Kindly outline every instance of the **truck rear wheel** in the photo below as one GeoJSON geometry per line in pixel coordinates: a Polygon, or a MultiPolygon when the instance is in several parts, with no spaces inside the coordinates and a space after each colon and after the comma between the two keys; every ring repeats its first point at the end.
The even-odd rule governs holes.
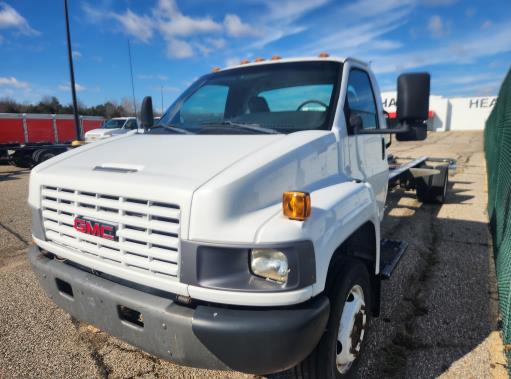
{"type": "Polygon", "coordinates": [[[415,184],[417,197],[418,200],[424,203],[436,203],[443,204],[446,198],[448,186],[448,166],[439,166],[435,168],[441,172],[432,176],[420,177],[415,180],[415,184]]]}
{"type": "Polygon", "coordinates": [[[272,378],[329,379],[340,379],[351,378],[356,372],[366,333],[369,324],[371,304],[371,293],[369,275],[366,268],[360,261],[352,260],[345,260],[335,276],[336,280],[327,291],[331,305],[329,319],[325,333],[314,351],[302,362],[295,367],[287,371],[273,375],[272,378]]]}

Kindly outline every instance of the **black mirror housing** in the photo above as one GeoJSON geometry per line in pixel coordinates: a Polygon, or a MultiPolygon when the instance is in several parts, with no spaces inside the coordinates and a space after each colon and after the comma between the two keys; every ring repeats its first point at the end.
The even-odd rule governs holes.
{"type": "Polygon", "coordinates": [[[396,139],[399,141],[424,141],[427,137],[427,125],[425,121],[418,121],[408,125],[408,130],[400,133],[396,133],[396,139]]]}
{"type": "Polygon", "coordinates": [[[152,101],[152,97],[150,96],[145,96],[142,102],[140,115],[141,123],[144,129],[147,129],[152,127],[154,123],[154,119],[152,101]]]}
{"type": "Polygon", "coordinates": [[[397,118],[400,122],[405,123],[420,121],[427,121],[429,113],[430,81],[430,73],[410,73],[408,74],[403,74],[398,77],[397,104],[396,102],[397,112],[397,118]]]}

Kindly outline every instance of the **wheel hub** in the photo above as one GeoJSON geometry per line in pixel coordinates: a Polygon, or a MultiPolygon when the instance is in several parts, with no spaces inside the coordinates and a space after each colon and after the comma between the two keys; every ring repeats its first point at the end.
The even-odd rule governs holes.
{"type": "Polygon", "coordinates": [[[359,285],[355,285],[349,292],[345,301],[341,317],[337,341],[337,345],[336,364],[338,371],[342,374],[346,373],[350,368],[355,360],[359,355],[362,342],[364,337],[366,326],[366,311],[365,307],[364,294],[362,289],[359,285]]]}

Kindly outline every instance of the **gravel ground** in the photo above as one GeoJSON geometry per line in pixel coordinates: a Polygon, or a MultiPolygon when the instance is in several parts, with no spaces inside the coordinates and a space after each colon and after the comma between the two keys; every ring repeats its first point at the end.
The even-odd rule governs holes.
{"type": "MultiPolygon", "coordinates": [[[[451,187],[446,204],[441,206],[421,205],[411,192],[398,191],[391,194],[383,229],[383,237],[407,240],[411,245],[392,279],[383,285],[382,315],[372,323],[360,369],[360,376],[366,378],[398,377],[427,378],[442,376],[448,378],[478,378],[507,377],[500,336],[497,329],[496,294],[493,262],[490,258],[491,248],[487,227],[484,155],[482,151],[482,132],[450,132],[430,134],[424,143],[394,143],[391,149],[396,155],[415,157],[422,155],[458,158],[458,171],[451,178],[451,187]]],[[[26,249],[30,242],[30,215],[26,204],[28,172],[7,166],[0,166],[0,342],[0,378],[68,378],[253,378],[236,372],[220,372],[187,368],[156,359],[88,325],[74,321],[50,301],[40,289],[25,257],[26,249]]]]}

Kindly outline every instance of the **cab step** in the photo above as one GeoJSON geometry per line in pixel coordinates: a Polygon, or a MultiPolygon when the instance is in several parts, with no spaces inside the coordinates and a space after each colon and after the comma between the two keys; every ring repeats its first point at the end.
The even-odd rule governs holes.
{"type": "Polygon", "coordinates": [[[408,243],[405,241],[396,240],[382,239],[380,243],[380,276],[383,281],[389,279],[406,251],[408,247],[408,243]]]}

